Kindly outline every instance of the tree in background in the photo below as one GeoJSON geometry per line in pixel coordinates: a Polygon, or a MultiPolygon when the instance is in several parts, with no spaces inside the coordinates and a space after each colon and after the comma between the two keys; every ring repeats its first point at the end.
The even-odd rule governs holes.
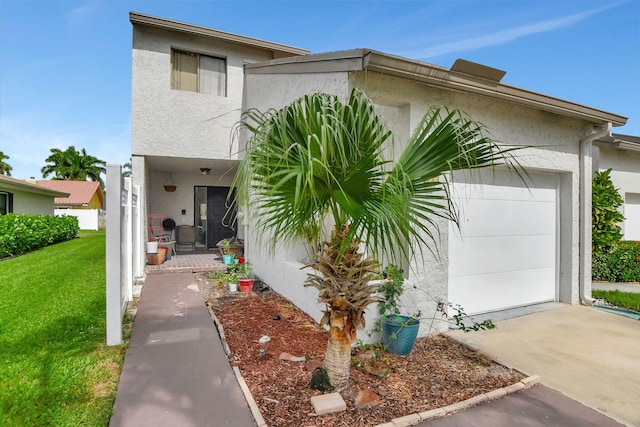
{"type": "Polygon", "coordinates": [[[84,148],[79,152],[73,146],[69,146],[65,151],[55,148],[50,150],[52,154],[46,159],[47,165],[41,169],[44,178],[50,175],[54,175],[53,179],[58,180],[65,180],[84,181],[89,180],[99,182],[103,188],[104,184],[100,174],[106,173],[106,162],[88,154],[84,148]]]}
{"type": "Polygon", "coordinates": [[[122,167],[122,177],[131,177],[132,173],[132,166],[131,159],[130,161],[123,164],[122,167]]]}
{"type": "Polygon", "coordinates": [[[3,174],[7,176],[11,176],[11,172],[12,168],[9,164],[4,161],[6,159],[8,160],[10,157],[6,155],[1,151],[0,152],[0,174],[3,174]]]}
{"type": "Polygon", "coordinates": [[[612,169],[594,173],[592,189],[592,246],[594,253],[601,252],[607,252],[618,242],[622,239],[622,234],[620,224],[625,218],[618,209],[624,202],[621,196],[611,180],[610,176],[612,169]]]}
{"type": "Polygon", "coordinates": [[[263,113],[253,110],[244,114],[243,124],[252,134],[234,182],[239,200],[255,218],[257,231],[263,236],[269,236],[272,247],[294,241],[306,241],[313,255],[310,265],[317,274],[309,274],[305,285],[318,288],[319,301],[325,303],[323,322],[331,327],[323,366],[333,387],[342,388],[348,383],[352,345],[356,337],[355,329],[364,325],[364,313],[367,306],[380,300],[374,295],[378,287],[369,283],[378,270],[377,262],[411,258],[418,252],[437,241],[437,218],[458,221],[449,193],[446,177],[449,172],[503,164],[514,168],[517,164],[510,151],[515,148],[501,147],[485,135],[483,127],[459,111],[433,107],[425,115],[407,142],[404,150],[394,162],[390,159],[392,134],[370,100],[360,90],[354,90],[345,104],[335,96],[323,94],[308,95],[279,110],[263,113]],[[334,226],[332,232],[323,228],[328,219],[334,226]],[[361,242],[366,248],[367,257],[360,249],[361,242]]]}

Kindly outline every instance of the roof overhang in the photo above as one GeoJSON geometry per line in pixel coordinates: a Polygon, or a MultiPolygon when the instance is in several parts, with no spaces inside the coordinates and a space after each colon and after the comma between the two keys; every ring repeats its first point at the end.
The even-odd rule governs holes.
{"type": "Polygon", "coordinates": [[[612,123],[613,126],[622,126],[628,121],[626,117],[552,97],[501,83],[495,79],[500,70],[485,68],[492,73],[475,75],[467,71],[475,68],[465,68],[458,71],[369,49],[356,49],[352,50],[310,55],[298,57],[276,59],[264,62],[245,65],[246,74],[270,74],[368,71],[401,78],[422,83],[434,87],[479,95],[527,107],[585,120],[597,124],[612,123]]]}
{"type": "Polygon", "coordinates": [[[594,145],[601,147],[606,147],[618,149],[628,151],[633,151],[640,152],[640,137],[618,134],[613,134],[608,137],[601,138],[593,142],[594,145]]]}
{"type": "Polygon", "coordinates": [[[55,197],[67,197],[70,195],[68,193],[51,190],[40,186],[36,184],[32,184],[22,180],[20,180],[2,175],[0,175],[0,190],[17,191],[21,191],[30,193],[43,195],[55,197]]]}
{"type": "Polygon", "coordinates": [[[144,25],[176,31],[194,35],[216,38],[225,41],[261,49],[269,50],[274,52],[274,57],[286,57],[294,55],[308,55],[310,51],[303,49],[282,44],[249,37],[182,22],[167,19],[133,12],[129,13],[130,22],[134,25],[144,25]]]}

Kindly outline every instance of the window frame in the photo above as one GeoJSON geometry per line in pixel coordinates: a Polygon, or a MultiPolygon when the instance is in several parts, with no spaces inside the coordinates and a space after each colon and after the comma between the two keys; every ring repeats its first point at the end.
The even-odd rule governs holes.
{"type": "Polygon", "coordinates": [[[170,85],[172,90],[175,90],[223,97],[227,97],[228,89],[228,75],[227,58],[223,56],[219,56],[192,51],[185,49],[171,47],[170,74],[170,85]],[[207,93],[201,91],[200,82],[200,72],[201,68],[200,61],[200,57],[205,57],[215,59],[223,62],[224,74],[224,80],[223,93],[219,95],[215,93],[207,93]],[[197,90],[193,91],[188,89],[184,89],[177,87],[176,70],[176,66],[175,61],[176,57],[176,53],[191,55],[197,57],[197,90]]]}
{"type": "Polygon", "coordinates": [[[13,213],[13,193],[5,191],[0,191],[0,197],[4,197],[5,198],[5,202],[6,212],[4,212],[0,211],[0,215],[5,215],[9,213],[13,213]]]}

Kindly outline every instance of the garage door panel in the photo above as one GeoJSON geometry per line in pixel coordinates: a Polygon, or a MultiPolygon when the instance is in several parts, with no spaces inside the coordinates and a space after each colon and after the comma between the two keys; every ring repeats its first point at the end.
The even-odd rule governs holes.
{"type": "Polygon", "coordinates": [[[532,214],[535,210],[538,220],[532,221],[526,229],[526,235],[532,235],[549,234],[549,230],[555,229],[555,216],[556,206],[555,202],[540,202],[516,200],[489,200],[473,199],[466,202],[464,207],[460,211],[460,231],[454,230],[457,236],[461,235],[463,239],[482,236],[498,236],[523,235],[522,219],[532,214]]]}
{"type": "Polygon", "coordinates": [[[450,287],[449,300],[452,304],[460,304],[467,314],[473,314],[542,302],[555,300],[555,268],[542,268],[544,269],[504,272],[470,277],[454,278],[452,287],[450,287]]]}
{"type": "Polygon", "coordinates": [[[452,193],[459,207],[460,233],[454,225],[450,226],[449,245],[449,302],[461,304],[469,314],[484,312],[556,299],[557,198],[558,176],[553,174],[531,173],[528,180],[529,187],[525,188],[518,178],[501,171],[488,171],[480,175],[481,184],[470,182],[470,175],[455,175],[452,186],[452,193]]]}
{"type": "Polygon", "coordinates": [[[475,238],[453,241],[449,249],[459,254],[452,260],[451,277],[462,277],[477,274],[484,274],[502,272],[513,270],[545,268],[555,268],[555,235],[529,236],[525,238],[518,236],[475,238]]]}

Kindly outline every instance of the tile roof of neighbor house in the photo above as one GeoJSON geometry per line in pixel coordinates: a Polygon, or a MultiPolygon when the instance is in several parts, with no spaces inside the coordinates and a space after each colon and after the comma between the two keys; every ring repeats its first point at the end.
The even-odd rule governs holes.
{"type": "Polygon", "coordinates": [[[57,197],[66,197],[69,195],[67,192],[59,191],[53,189],[45,188],[34,183],[30,183],[26,181],[10,177],[0,174],[0,188],[17,191],[22,191],[30,193],[46,195],[57,197]]]}
{"type": "Polygon", "coordinates": [[[54,205],[75,205],[80,206],[89,204],[94,195],[97,191],[102,204],[103,202],[103,193],[99,182],[63,180],[43,180],[37,182],[40,186],[65,193],[68,193],[68,197],[56,197],[54,201],[54,205]]]}

